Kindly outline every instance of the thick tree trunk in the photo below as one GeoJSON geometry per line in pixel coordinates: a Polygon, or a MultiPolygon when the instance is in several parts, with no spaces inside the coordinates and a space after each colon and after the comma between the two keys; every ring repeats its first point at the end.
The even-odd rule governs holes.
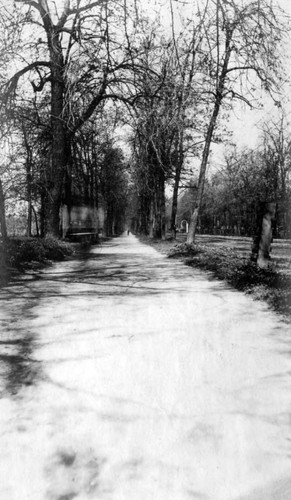
{"type": "Polygon", "coordinates": [[[171,217],[171,228],[172,236],[175,240],[176,236],[176,222],[178,203],[178,197],[180,178],[181,177],[182,163],[180,160],[176,166],[175,177],[173,192],[172,206],[171,217]]]}
{"type": "Polygon", "coordinates": [[[140,217],[139,232],[144,235],[150,234],[149,233],[149,227],[150,207],[150,203],[151,203],[148,196],[146,195],[141,195],[140,200],[140,217]]]}
{"type": "Polygon", "coordinates": [[[174,183],[173,194],[172,204],[171,219],[171,227],[172,237],[176,240],[176,232],[177,230],[176,225],[176,221],[178,205],[178,195],[182,169],[184,159],[183,144],[183,126],[182,129],[176,142],[176,163],[174,183]]]}
{"type": "Polygon", "coordinates": [[[174,185],[173,194],[172,208],[171,215],[171,230],[172,238],[175,239],[176,239],[176,234],[177,230],[176,223],[178,200],[178,189],[174,188],[176,187],[174,185]]]}
{"type": "Polygon", "coordinates": [[[53,236],[58,237],[60,233],[60,212],[62,189],[66,167],[67,160],[66,155],[67,151],[64,109],[64,91],[65,85],[64,64],[60,34],[50,26],[46,28],[50,52],[51,72],[51,117],[52,139],[51,164],[48,177],[49,181],[46,208],[46,224],[45,233],[53,236]]]}
{"type": "Polygon", "coordinates": [[[47,193],[45,188],[43,187],[41,191],[40,208],[40,236],[43,237],[45,236],[46,226],[46,208],[45,210],[46,203],[47,193]]]}
{"type": "Polygon", "coordinates": [[[56,237],[59,236],[60,226],[60,212],[62,189],[66,164],[66,140],[64,128],[62,121],[62,89],[61,86],[54,92],[53,97],[54,105],[52,102],[52,147],[51,168],[50,183],[48,187],[48,192],[46,208],[46,233],[56,237]]]}
{"type": "Polygon", "coordinates": [[[256,262],[261,269],[265,269],[269,267],[270,261],[270,256],[271,246],[273,234],[273,225],[275,220],[276,214],[276,210],[277,206],[276,202],[264,202],[260,204],[260,208],[258,216],[258,223],[257,234],[255,235],[252,247],[252,252],[251,259],[256,262]]]}
{"type": "Polygon", "coordinates": [[[154,210],[154,203],[155,205],[154,199],[151,199],[150,205],[149,222],[149,237],[152,238],[154,237],[154,227],[155,223],[154,210]]]}
{"type": "Polygon", "coordinates": [[[23,133],[24,143],[26,150],[26,179],[27,201],[28,205],[27,210],[27,228],[26,232],[28,237],[30,237],[32,233],[32,207],[31,209],[32,203],[31,197],[32,187],[32,149],[29,143],[26,130],[24,124],[22,126],[23,133]]]}
{"type": "Polygon", "coordinates": [[[27,218],[27,235],[29,238],[32,234],[32,208],[31,199],[28,200],[27,218]]]}
{"type": "Polygon", "coordinates": [[[166,239],[166,220],[165,213],[166,215],[165,204],[165,177],[163,169],[159,167],[156,189],[156,203],[154,233],[154,237],[158,239],[166,239]]]}
{"type": "Polygon", "coordinates": [[[163,178],[161,181],[161,206],[161,236],[162,240],[165,240],[166,238],[166,211],[165,192],[165,185],[164,172],[163,174],[163,178]]]}
{"type": "Polygon", "coordinates": [[[32,204],[31,207],[31,209],[34,215],[35,220],[36,236],[38,237],[40,236],[39,229],[37,214],[35,209],[32,204]]]}
{"type": "Polygon", "coordinates": [[[2,239],[4,244],[5,245],[7,238],[7,229],[6,222],[5,209],[5,205],[3,189],[2,182],[0,178],[0,222],[2,239]]]}

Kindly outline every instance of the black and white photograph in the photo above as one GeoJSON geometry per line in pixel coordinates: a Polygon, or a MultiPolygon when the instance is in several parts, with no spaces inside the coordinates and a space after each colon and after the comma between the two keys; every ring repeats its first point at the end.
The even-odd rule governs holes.
{"type": "Polygon", "coordinates": [[[291,0],[0,0],[0,500],[291,500],[291,0]]]}

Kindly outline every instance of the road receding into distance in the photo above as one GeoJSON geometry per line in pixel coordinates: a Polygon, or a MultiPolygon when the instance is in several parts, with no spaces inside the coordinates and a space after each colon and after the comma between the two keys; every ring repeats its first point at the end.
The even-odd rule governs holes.
{"type": "Polygon", "coordinates": [[[0,291],[0,500],[290,500],[291,496],[291,389],[291,329],[263,305],[205,274],[161,255],[132,236],[126,235],[93,248],[82,257],[56,264],[42,271],[28,273],[0,291]]]}

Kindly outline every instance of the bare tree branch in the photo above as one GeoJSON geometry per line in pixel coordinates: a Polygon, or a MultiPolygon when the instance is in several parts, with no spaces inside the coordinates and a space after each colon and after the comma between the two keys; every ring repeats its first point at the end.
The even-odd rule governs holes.
{"type": "Polygon", "coordinates": [[[90,3],[81,7],[78,7],[73,9],[69,9],[68,14],[69,15],[76,14],[80,14],[80,13],[91,9],[95,7],[100,6],[104,4],[106,5],[107,4],[107,0],[97,0],[97,1],[90,3]]]}
{"type": "Polygon", "coordinates": [[[32,70],[41,67],[51,67],[51,65],[49,61],[35,61],[19,71],[13,75],[13,77],[7,82],[6,87],[6,94],[8,94],[14,91],[17,85],[18,81],[21,77],[22,76],[32,70]]]}

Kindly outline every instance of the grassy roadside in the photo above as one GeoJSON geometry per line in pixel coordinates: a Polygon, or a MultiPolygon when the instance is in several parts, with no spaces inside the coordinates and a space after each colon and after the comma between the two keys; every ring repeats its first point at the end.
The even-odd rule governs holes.
{"type": "Polygon", "coordinates": [[[209,244],[195,244],[188,248],[185,243],[176,244],[170,240],[163,241],[150,239],[145,237],[140,237],[141,241],[152,246],[170,258],[175,258],[181,260],[187,265],[211,272],[215,278],[225,281],[236,289],[251,295],[256,300],[264,300],[275,311],[282,315],[285,320],[289,322],[291,319],[291,274],[284,269],[280,269],[280,266],[274,264],[269,270],[261,270],[252,262],[246,257],[241,256],[234,248],[228,247],[220,247],[209,244]]]}
{"type": "Polygon", "coordinates": [[[54,261],[60,261],[73,254],[76,248],[76,244],[69,243],[53,238],[31,238],[23,237],[19,238],[13,237],[8,240],[5,253],[2,245],[0,243],[0,286],[6,284],[11,276],[16,273],[25,271],[27,269],[37,269],[54,261]]]}

